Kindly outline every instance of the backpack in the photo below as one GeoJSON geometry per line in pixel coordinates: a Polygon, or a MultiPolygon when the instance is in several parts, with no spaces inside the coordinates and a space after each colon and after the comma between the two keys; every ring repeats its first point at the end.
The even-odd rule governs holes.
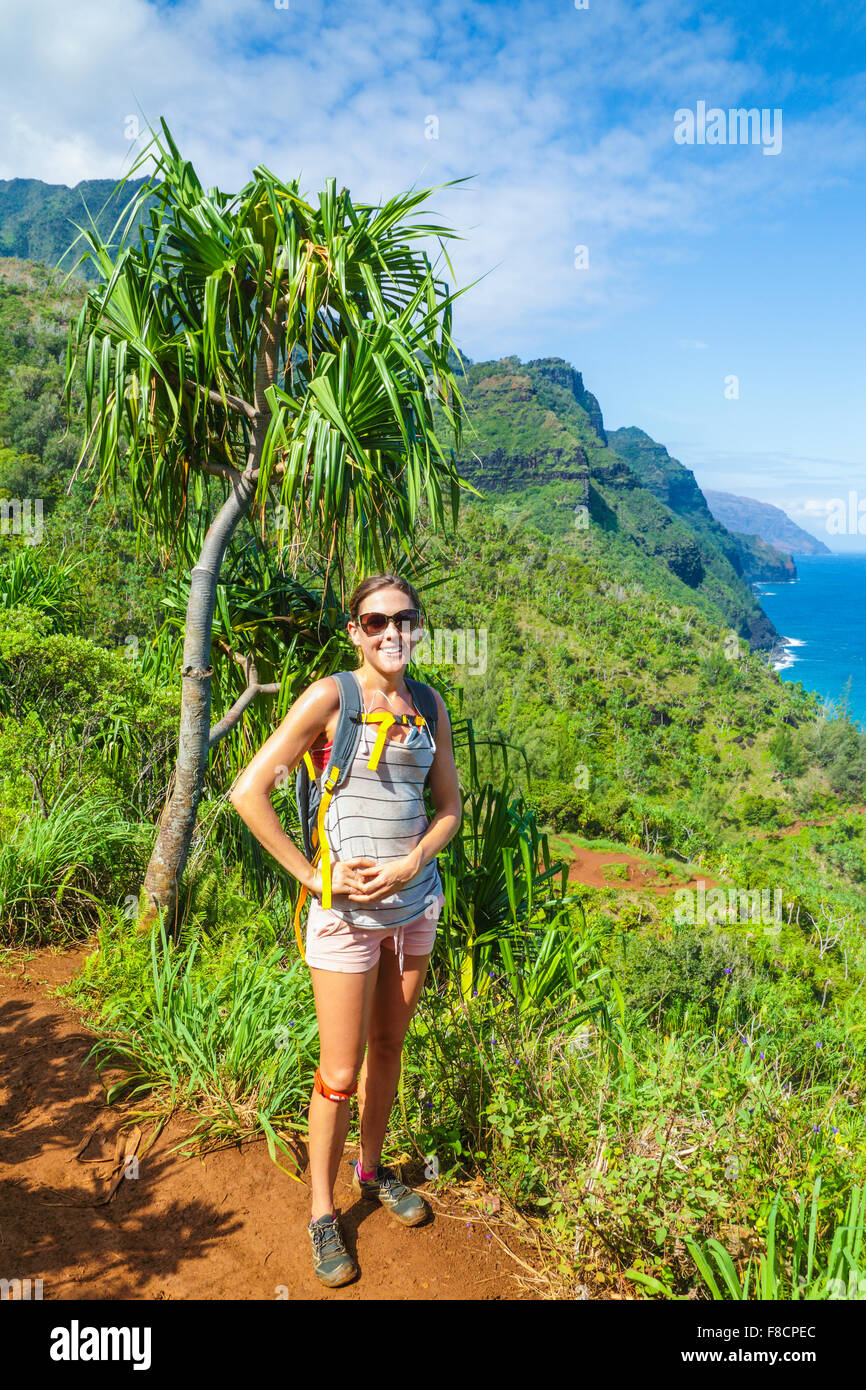
{"type": "MultiPolygon", "coordinates": [[[[322,908],[329,909],[331,905],[330,852],[324,828],[325,816],[332,797],[354,760],[364,722],[381,724],[368,764],[369,769],[377,768],[389,727],[394,723],[427,725],[434,740],[438,716],[438,708],[432,687],[405,675],[404,679],[419,715],[396,715],[389,711],[376,711],[364,714],[358,682],[352,670],[332,673],[339,689],[340,707],[337,726],[321,789],[316,780],[316,770],[308,749],[305,753],[296,771],[295,790],[305,855],[314,867],[321,856],[322,878],[322,908]]],[[[300,913],[309,889],[302,885],[294,915],[295,932],[302,959],[304,954],[300,928],[300,913]]]]}

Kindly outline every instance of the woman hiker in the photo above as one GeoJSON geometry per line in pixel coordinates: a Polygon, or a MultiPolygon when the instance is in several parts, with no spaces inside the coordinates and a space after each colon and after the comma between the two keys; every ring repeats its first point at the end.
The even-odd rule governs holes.
{"type": "Polygon", "coordinates": [[[398,1086],[405,1035],[421,995],[444,898],[435,857],[459,830],[462,808],[447,709],[431,686],[439,716],[434,737],[413,703],[403,672],[423,631],[420,597],[403,577],[381,573],[362,580],[350,598],[347,631],[361,658],[355,672],[363,715],[355,758],[326,808],[324,824],[328,861],[313,867],[284,832],[270,798],[278,780],[310,750],[320,787],[341,713],[338,683],[332,676],[314,682],[297,699],[283,721],[240,775],[229,798],[260,843],[311,893],[304,954],[311,971],[321,1050],[308,1120],[312,1210],[309,1228],[315,1273],[329,1288],[345,1284],[358,1273],[334,1209],[334,1185],[349,1125],[351,1097],[357,1090],[360,1121],[360,1157],[353,1166],[352,1189],[360,1196],[378,1199],[401,1224],[417,1225],[429,1215],[429,1205],[380,1161],[385,1131],[398,1086]],[[428,823],[422,793],[427,779],[437,813],[428,823]],[[323,873],[330,871],[331,908],[322,908],[323,873]],[[378,763],[373,755],[378,736],[381,746],[378,763]]]}

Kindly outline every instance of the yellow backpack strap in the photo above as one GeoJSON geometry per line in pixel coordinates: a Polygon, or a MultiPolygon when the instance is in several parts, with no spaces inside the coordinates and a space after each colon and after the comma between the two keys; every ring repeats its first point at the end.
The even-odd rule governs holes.
{"type": "MultiPolygon", "coordinates": [[[[305,955],[302,935],[300,929],[300,917],[303,904],[309,893],[307,886],[302,884],[296,905],[294,916],[294,929],[301,959],[303,962],[305,959],[305,955]]],[[[311,861],[314,866],[319,858],[319,848],[317,847],[311,861]]]]}
{"type": "Polygon", "coordinates": [[[306,766],[311,781],[315,781],[316,777],[316,771],[309,750],[303,754],[303,760],[306,766]]]}
{"type": "Polygon", "coordinates": [[[321,851],[322,873],[322,909],[329,909],[331,905],[331,889],[330,856],[329,848],[325,831],[325,817],[339,773],[339,768],[332,767],[323,786],[323,791],[318,814],[318,830],[319,844],[321,851]]]}
{"type": "Polygon", "coordinates": [[[375,711],[366,715],[366,719],[371,722],[378,722],[380,726],[368,764],[368,769],[376,770],[383,750],[389,727],[396,722],[407,724],[413,723],[420,727],[427,723],[423,716],[417,715],[412,716],[402,715],[398,716],[389,711],[375,711]]]}
{"type": "Polygon", "coordinates": [[[396,716],[388,711],[377,711],[366,715],[368,722],[380,722],[380,728],[375,741],[367,767],[372,770],[376,769],[383,750],[388,728],[396,721],[396,716]]]}
{"type": "Polygon", "coordinates": [[[294,919],[294,927],[299,953],[303,962],[305,957],[302,934],[300,928],[300,915],[303,904],[308,894],[307,886],[302,884],[295,910],[294,919]]]}

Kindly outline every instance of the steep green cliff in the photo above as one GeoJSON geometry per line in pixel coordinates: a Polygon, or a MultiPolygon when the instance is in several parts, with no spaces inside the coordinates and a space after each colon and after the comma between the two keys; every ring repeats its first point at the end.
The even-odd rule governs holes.
{"type": "MultiPolygon", "coordinates": [[[[42,261],[48,267],[58,267],[65,272],[73,269],[84,248],[83,242],[70,249],[80,234],[78,228],[89,225],[88,213],[92,216],[102,236],[106,237],[125,207],[144,183],[144,179],[130,180],[120,193],[116,192],[116,179],[81,180],[75,187],[48,184],[38,179],[0,180],[0,256],[42,261]]],[[[82,263],[77,273],[86,279],[96,279],[96,271],[88,260],[82,263]]]]}
{"type": "Polygon", "coordinates": [[[664,446],[635,426],[608,433],[609,442],[626,460],[643,483],[672,510],[686,519],[708,548],[708,553],[720,552],[737,574],[752,582],[759,580],[788,580],[796,578],[796,568],[790,555],[760,540],[758,536],[730,530],[715,517],[691,470],[670,455],[664,446]]]}
{"type": "Polygon", "coordinates": [[[766,543],[758,536],[732,532],[740,547],[744,577],[750,582],[790,582],[797,578],[796,566],[791,556],[766,543]]]}
{"type": "Polygon", "coordinates": [[[758,649],[771,649],[779,635],[760,607],[745,578],[742,546],[711,515],[691,473],[640,430],[605,432],[599,402],[585,389],[581,374],[560,358],[539,359],[524,363],[514,356],[467,366],[464,393],[469,421],[459,465],[462,473],[491,500],[500,515],[517,515],[584,555],[604,553],[626,582],[636,582],[678,604],[693,606],[714,621],[723,622],[758,649]]]}

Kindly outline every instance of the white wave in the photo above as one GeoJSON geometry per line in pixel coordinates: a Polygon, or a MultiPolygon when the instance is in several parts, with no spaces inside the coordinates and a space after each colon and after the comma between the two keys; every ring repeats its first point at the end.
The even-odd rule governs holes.
{"type": "Polygon", "coordinates": [[[773,664],[773,670],[778,671],[788,669],[798,661],[793,649],[809,645],[805,640],[782,636],[780,640],[782,648],[782,654],[773,664]]]}

